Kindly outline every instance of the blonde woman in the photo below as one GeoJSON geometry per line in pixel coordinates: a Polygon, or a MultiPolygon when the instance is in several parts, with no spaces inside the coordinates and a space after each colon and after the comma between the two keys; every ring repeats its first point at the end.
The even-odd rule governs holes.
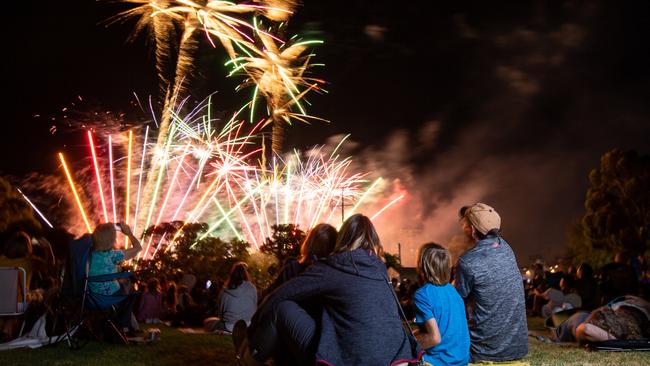
{"type": "MultiPolygon", "coordinates": [[[[123,223],[117,225],[113,223],[105,223],[97,226],[92,234],[93,244],[89,272],[89,277],[115,273],[119,272],[118,265],[124,261],[135,258],[142,248],[140,242],[133,234],[129,226],[123,223]],[[116,228],[119,228],[121,232],[129,238],[131,248],[123,250],[114,250],[116,238],[116,228]]],[[[120,283],[117,280],[98,282],[88,282],[91,293],[108,296],[118,294],[128,294],[128,288],[120,288],[120,283]]],[[[131,326],[131,315],[135,296],[129,296],[121,302],[118,311],[118,315],[120,319],[120,325],[126,332],[131,326]]]]}
{"type": "Polygon", "coordinates": [[[427,243],[420,248],[418,258],[418,274],[427,282],[415,292],[414,299],[416,310],[416,321],[422,330],[426,330],[418,335],[418,340],[422,348],[426,350],[423,358],[426,363],[433,365],[466,365],[469,361],[469,352],[470,344],[468,328],[466,320],[464,302],[456,290],[450,283],[451,265],[450,254],[445,248],[435,243],[427,243]]]}
{"type": "MultiPolygon", "coordinates": [[[[128,237],[131,244],[131,248],[124,250],[114,250],[116,238],[116,226],[113,222],[97,225],[92,235],[93,243],[93,250],[89,272],[89,276],[94,276],[114,273],[118,273],[118,265],[122,262],[136,257],[142,248],[140,242],[133,234],[129,226],[123,223],[118,225],[122,233],[128,237]]],[[[103,295],[111,295],[116,293],[120,290],[120,286],[117,280],[103,282],[90,282],[89,286],[93,292],[103,295]]]]}

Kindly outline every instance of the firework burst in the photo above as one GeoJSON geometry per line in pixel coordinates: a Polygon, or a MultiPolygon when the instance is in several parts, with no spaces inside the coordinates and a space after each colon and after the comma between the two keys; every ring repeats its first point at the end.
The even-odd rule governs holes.
{"type": "Polygon", "coordinates": [[[292,120],[307,122],[311,119],[319,119],[307,114],[301,101],[310,90],[322,91],[320,85],[325,84],[323,80],[307,76],[307,71],[316,64],[309,63],[313,54],[304,54],[311,45],[323,43],[322,41],[314,40],[298,41],[290,44],[286,43],[277,44],[275,40],[266,33],[257,32],[262,45],[260,49],[248,44],[250,51],[248,55],[230,60],[226,65],[233,67],[229,75],[244,73],[248,76],[237,88],[242,89],[250,86],[254,87],[253,96],[250,102],[251,120],[253,119],[257,95],[261,94],[265,99],[270,115],[264,124],[273,124],[273,138],[272,151],[277,154],[281,154],[283,145],[284,125],[290,125],[292,120]]]}

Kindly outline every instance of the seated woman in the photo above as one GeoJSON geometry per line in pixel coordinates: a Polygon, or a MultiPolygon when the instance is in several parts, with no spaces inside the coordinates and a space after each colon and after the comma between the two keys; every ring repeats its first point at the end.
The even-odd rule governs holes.
{"type": "MultiPolygon", "coordinates": [[[[128,237],[132,248],[124,250],[114,250],[116,238],[116,225],[113,223],[105,223],[97,226],[92,234],[93,244],[93,250],[91,257],[89,273],[89,277],[115,273],[119,272],[118,264],[130,259],[135,258],[142,248],[140,242],[133,234],[129,226],[123,222],[117,225],[122,233],[128,237]]],[[[130,286],[122,285],[116,280],[102,282],[89,282],[89,287],[91,292],[102,295],[128,294],[130,286]]],[[[118,310],[119,326],[125,331],[131,330],[131,319],[134,302],[134,297],[128,297],[121,302],[118,310]]]]}
{"type": "MultiPolygon", "coordinates": [[[[33,254],[32,240],[28,234],[22,231],[14,233],[5,243],[4,250],[4,255],[0,255],[0,267],[19,267],[24,269],[26,276],[25,281],[28,291],[30,290],[33,273],[39,271],[47,271],[50,267],[54,265],[54,258],[50,244],[47,240],[41,239],[38,244],[42,246],[46,257],[40,257],[33,254]]],[[[17,317],[0,318],[0,330],[2,333],[0,342],[6,341],[13,338],[17,330],[17,317]]],[[[21,292],[17,296],[18,301],[22,301],[26,297],[30,302],[29,291],[26,295],[21,292]]],[[[20,279],[22,283],[22,273],[20,279]]]]}
{"type": "Polygon", "coordinates": [[[315,361],[331,365],[380,365],[403,364],[417,357],[417,345],[411,343],[401,322],[397,302],[390,285],[385,264],[382,259],[383,249],[373,225],[368,217],[358,214],[350,217],[343,225],[338,235],[334,254],[313,264],[303,272],[279,287],[267,297],[254,316],[246,339],[236,346],[240,365],[258,365],[263,363],[279,349],[290,349],[298,364],[314,364],[315,361]],[[317,299],[323,307],[319,326],[298,303],[310,299],[317,299]]]}
{"type": "Polygon", "coordinates": [[[268,295],[285,282],[301,273],[311,264],[321,258],[327,257],[334,249],[336,242],[337,231],[332,225],[322,223],[317,225],[309,231],[300,248],[300,256],[297,260],[293,259],[289,259],[280,271],[280,273],[274,282],[262,292],[262,300],[268,295]]]}
{"type": "Polygon", "coordinates": [[[232,332],[234,324],[239,320],[243,320],[248,324],[256,310],[257,304],[257,291],[254,285],[250,281],[250,276],[247,270],[247,265],[242,262],[234,264],[231,270],[230,276],[222,292],[219,296],[217,310],[217,317],[211,317],[204,320],[204,325],[206,329],[213,331],[218,330],[232,332]]]}

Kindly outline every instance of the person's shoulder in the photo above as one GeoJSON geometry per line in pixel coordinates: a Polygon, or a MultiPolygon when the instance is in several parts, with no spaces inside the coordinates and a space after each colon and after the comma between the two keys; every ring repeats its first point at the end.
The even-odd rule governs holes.
{"type": "Polygon", "coordinates": [[[459,257],[457,264],[458,267],[466,270],[476,265],[477,262],[481,261],[482,256],[481,256],[476,247],[469,250],[459,257]]]}
{"type": "Polygon", "coordinates": [[[123,258],[125,257],[125,253],[124,250],[111,250],[108,255],[112,258],[123,258]]]}
{"type": "Polygon", "coordinates": [[[285,262],[284,266],[281,268],[281,272],[286,273],[284,274],[294,275],[301,272],[304,269],[302,264],[297,260],[295,258],[291,258],[286,261],[285,262]]]}
{"type": "Polygon", "coordinates": [[[427,292],[432,290],[430,289],[434,286],[429,282],[425,282],[423,285],[418,288],[415,292],[415,296],[420,296],[427,293],[427,292]]]}
{"type": "Polygon", "coordinates": [[[413,298],[414,302],[419,303],[428,303],[429,299],[432,295],[434,286],[431,283],[427,282],[425,284],[416,290],[413,296],[413,298]]]}

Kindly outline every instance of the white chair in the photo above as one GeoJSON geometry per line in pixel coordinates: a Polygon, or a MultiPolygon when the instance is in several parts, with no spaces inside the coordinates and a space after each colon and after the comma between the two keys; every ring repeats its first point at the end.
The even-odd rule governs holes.
{"type": "MultiPolygon", "coordinates": [[[[24,314],[27,308],[27,295],[26,272],[22,267],[0,267],[0,317],[16,316],[24,314]]],[[[23,331],[21,326],[21,333],[23,331]]]]}

